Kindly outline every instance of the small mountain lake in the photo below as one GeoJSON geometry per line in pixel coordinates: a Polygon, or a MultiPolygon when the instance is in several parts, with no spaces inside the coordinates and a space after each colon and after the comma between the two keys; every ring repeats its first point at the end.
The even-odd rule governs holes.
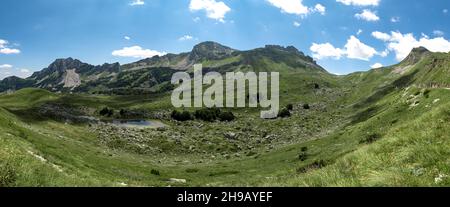
{"type": "Polygon", "coordinates": [[[154,120],[113,120],[108,123],[110,123],[114,125],[122,127],[137,128],[156,128],[165,127],[166,125],[160,121],[154,120]]]}

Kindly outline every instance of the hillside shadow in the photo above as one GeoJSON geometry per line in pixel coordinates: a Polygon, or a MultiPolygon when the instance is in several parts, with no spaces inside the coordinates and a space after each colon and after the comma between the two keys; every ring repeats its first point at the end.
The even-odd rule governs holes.
{"type": "Polygon", "coordinates": [[[402,89],[412,84],[414,80],[415,75],[418,73],[418,69],[410,74],[403,76],[396,80],[391,84],[384,86],[368,97],[364,100],[354,105],[354,109],[358,110],[362,110],[355,115],[351,117],[351,125],[352,125],[366,121],[380,112],[383,107],[381,106],[372,106],[382,99],[391,93],[397,90],[402,89]]]}

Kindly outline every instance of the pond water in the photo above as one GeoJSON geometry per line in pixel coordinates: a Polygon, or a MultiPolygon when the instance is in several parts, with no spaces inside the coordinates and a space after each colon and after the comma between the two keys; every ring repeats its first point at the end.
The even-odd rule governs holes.
{"type": "Polygon", "coordinates": [[[113,124],[117,126],[126,127],[145,128],[156,128],[165,127],[166,125],[159,121],[155,120],[113,120],[112,123],[113,124]]]}

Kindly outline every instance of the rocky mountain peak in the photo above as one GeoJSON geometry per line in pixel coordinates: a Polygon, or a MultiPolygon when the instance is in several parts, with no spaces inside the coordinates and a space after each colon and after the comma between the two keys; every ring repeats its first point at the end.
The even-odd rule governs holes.
{"type": "Polygon", "coordinates": [[[69,69],[75,69],[79,68],[85,64],[78,60],[70,57],[69,58],[61,59],[57,59],[52,63],[50,64],[48,68],[49,70],[55,72],[53,71],[63,72],[69,69]]]}
{"type": "Polygon", "coordinates": [[[424,57],[432,53],[432,52],[427,49],[428,48],[422,47],[416,47],[418,48],[413,48],[409,55],[401,62],[409,64],[414,64],[421,60],[424,57]]]}
{"type": "Polygon", "coordinates": [[[218,59],[225,58],[229,56],[234,52],[237,50],[231,48],[212,41],[207,41],[194,46],[193,50],[191,51],[189,59],[192,60],[197,61],[205,59],[218,59]]]}

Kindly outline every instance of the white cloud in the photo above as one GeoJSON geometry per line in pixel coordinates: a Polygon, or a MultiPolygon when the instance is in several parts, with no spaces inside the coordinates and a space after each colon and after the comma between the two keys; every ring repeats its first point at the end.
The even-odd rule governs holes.
{"type": "Polygon", "coordinates": [[[319,59],[330,58],[339,59],[344,56],[350,59],[356,59],[368,61],[371,58],[376,55],[382,55],[373,48],[363,43],[357,38],[355,36],[351,36],[347,41],[347,42],[343,49],[337,48],[332,45],[333,44],[328,43],[320,44],[314,43],[310,48],[313,54],[313,58],[319,59]]]}
{"type": "Polygon", "coordinates": [[[26,69],[20,69],[20,72],[23,73],[30,73],[30,70],[26,69]]]}
{"type": "Polygon", "coordinates": [[[382,57],[387,57],[389,54],[390,53],[388,49],[387,49],[383,51],[378,53],[378,55],[380,55],[382,57]]]}
{"type": "Polygon", "coordinates": [[[376,15],[376,13],[370,10],[366,9],[365,9],[361,12],[363,13],[359,13],[355,14],[355,17],[358,19],[360,19],[368,21],[377,21],[381,19],[376,15]]]}
{"type": "Polygon", "coordinates": [[[357,32],[358,37],[360,34],[362,34],[363,30],[361,29],[360,28],[357,32]]]}
{"type": "Polygon", "coordinates": [[[2,48],[6,47],[6,46],[8,43],[8,41],[1,39],[0,40],[0,48],[2,48]]]}
{"type": "Polygon", "coordinates": [[[444,9],[443,12],[445,14],[449,13],[448,12],[448,9],[444,9]]]}
{"type": "Polygon", "coordinates": [[[344,51],[338,48],[335,48],[332,44],[328,43],[321,44],[313,43],[313,44],[310,48],[310,49],[313,53],[313,57],[320,60],[320,59],[331,58],[335,59],[339,59],[344,55],[344,51]]]}
{"type": "Polygon", "coordinates": [[[391,37],[389,34],[380,32],[378,31],[374,31],[373,33],[372,31],[372,36],[376,38],[377,39],[384,41],[388,41],[391,37]]]}
{"type": "Polygon", "coordinates": [[[435,36],[444,36],[445,33],[443,31],[439,30],[434,30],[433,33],[435,36]]]}
{"type": "Polygon", "coordinates": [[[193,37],[189,35],[185,35],[183,36],[178,39],[179,41],[183,41],[192,40],[193,38],[193,37]]]}
{"type": "Polygon", "coordinates": [[[367,61],[372,57],[378,53],[375,49],[363,43],[357,38],[355,36],[351,36],[350,38],[345,46],[346,52],[347,57],[351,59],[356,59],[365,60],[367,61]]]}
{"type": "Polygon", "coordinates": [[[431,38],[424,34],[422,36],[420,39],[416,39],[412,33],[403,34],[399,32],[392,32],[388,39],[382,41],[388,42],[388,46],[389,51],[392,51],[396,53],[396,60],[400,61],[407,57],[410,52],[414,48],[422,46],[433,52],[450,52],[450,41],[445,39],[442,37],[431,38]]]}
{"type": "Polygon", "coordinates": [[[300,15],[304,15],[308,14],[310,10],[309,10],[307,6],[303,5],[303,4],[302,0],[266,0],[274,6],[280,9],[281,9],[282,12],[290,14],[300,15]]]}
{"type": "Polygon", "coordinates": [[[391,20],[391,22],[396,23],[400,22],[400,17],[392,17],[391,20]]]}
{"type": "Polygon", "coordinates": [[[226,14],[231,11],[231,8],[227,6],[224,2],[218,2],[215,0],[191,0],[190,3],[189,7],[191,11],[198,11],[202,10],[206,11],[206,13],[207,17],[216,20],[223,22],[226,14]]]}
{"type": "Polygon", "coordinates": [[[336,1],[342,3],[346,5],[363,6],[378,6],[381,0],[338,0],[336,1]]]}
{"type": "Polygon", "coordinates": [[[2,64],[1,66],[0,64],[0,69],[11,69],[13,66],[9,64],[2,64]]]}
{"type": "Polygon", "coordinates": [[[127,36],[124,36],[124,39],[127,40],[131,40],[131,37],[127,36]]]}
{"type": "Polygon", "coordinates": [[[0,49],[0,54],[19,54],[20,52],[20,50],[16,49],[7,48],[4,48],[0,49]]]}
{"type": "Polygon", "coordinates": [[[294,27],[300,27],[301,25],[302,24],[296,21],[294,21],[293,24],[294,27]]]}
{"type": "Polygon", "coordinates": [[[370,66],[372,67],[370,68],[374,69],[378,68],[382,68],[384,66],[380,63],[376,63],[370,66]]]}
{"type": "Polygon", "coordinates": [[[145,4],[144,0],[132,0],[134,1],[129,4],[132,6],[140,6],[145,5],[145,4]]]}
{"type": "Polygon", "coordinates": [[[113,56],[124,57],[143,58],[148,58],[156,56],[162,56],[168,53],[163,52],[159,52],[154,50],[146,49],[141,48],[143,47],[137,46],[134,46],[130,47],[125,47],[122,49],[113,51],[112,54],[113,56]]]}
{"type": "Polygon", "coordinates": [[[18,49],[14,49],[9,47],[9,42],[6,40],[0,39],[0,54],[19,54],[21,51],[18,49]]]}
{"type": "Polygon", "coordinates": [[[316,4],[314,8],[315,9],[312,9],[313,12],[317,12],[321,14],[321,15],[325,15],[326,11],[326,9],[323,5],[319,4],[316,4]]]}
{"type": "Polygon", "coordinates": [[[317,4],[313,7],[309,8],[303,4],[303,0],[267,0],[269,3],[275,7],[279,8],[283,13],[292,14],[301,16],[305,16],[309,14],[310,13],[320,13],[321,15],[325,15],[326,11],[326,7],[321,4],[317,4]]]}

